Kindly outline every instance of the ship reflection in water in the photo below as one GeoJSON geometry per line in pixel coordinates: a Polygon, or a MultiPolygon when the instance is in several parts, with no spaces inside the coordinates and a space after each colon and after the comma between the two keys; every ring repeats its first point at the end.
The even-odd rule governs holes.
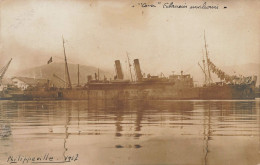
{"type": "Polygon", "coordinates": [[[130,101],[124,102],[102,101],[29,101],[25,102],[5,101],[0,101],[0,164],[5,163],[10,155],[15,156],[23,155],[29,157],[47,154],[51,155],[60,161],[68,155],[74,155],[78,154],[78,161],[67,162],[70,164],[181,164],[256,164],[260,163],[260,99],[246,101],[153,101],[130,101]]]}

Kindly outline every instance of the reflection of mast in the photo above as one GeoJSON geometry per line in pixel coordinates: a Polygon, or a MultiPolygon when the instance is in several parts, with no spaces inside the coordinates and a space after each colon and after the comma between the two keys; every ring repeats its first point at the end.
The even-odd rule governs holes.
{"type": "Polygon", "coordinates": [[[204,30],[204,38],[205,44],[206,58],[207,63],[208,75],[208,82],[209,84],[213,81],[212,80],[209,67],[209,62],[208,53],[206,41],[205,32],[204,30]]]}
{"type": "Polygon", "coordinates": [[[141,105],[137,106],[140,107],[140,108],[141,109],[137,108],[136,125],[135,123],[136,126],[135,131],[141,131],[141,126],[142,128],[141,123],[141,122],[143,118],[143,111],[145,108],[145,103],[144,102],[140,102],[141,105]]]}
{"type": "MultiPolygon", "coordinates": [[[[63,151],[64,161],[65,159],[65,154],[68,149],[66,146],[67,140],[69,135],[68,131],[68,127],[70,120],[70,116],[71,116],[70,112],[71,112],[69,108],[69,112],[67,117],[67,112],[66,113],[66,117],[65,115],[66,120],[65,127],[65,131],[64,146],[64,153],[63,151]]],[[[67,107],[66,110],[67,111],[67,107]]]]}
{"type": "MultiPolygon", "coordinates": [[[[81,104],[78,104],[78,108],[77,106],[78,112],[78,128],[79,130],[80,117],[80,106],[79,105],[81,104]]],[[[79,132],[80,134],[80,131],[79,132]]]]}
{"type": "Polygon", "coordinates": [[[120,108],[122,107],[115,107],[117,108],[116,111],[117,112],[116,115],[115,122],[116,120],[115,124],[116,128],[116,134],[115,134],[117,137],[122,136],[120,132],[124,131],[123,130],[123,126],[122,128],[121,123],[123,120],[123,118],[124,114],[122,110],[120,108]]]}
{"type": "Polygon", "coordinates": [[[258,121],[257,119],[258,125],[258,129],[259,143],[259,151],[258,151],[260,154],[260,108],[259,104],[254,104],[256,105],[257,113],[256,111],[257,115],[257,117],[258,121]]]}
{"type": "Polygon", "coordinates": [[[70,78],[68,66],[67,61],[65,49],[64,43],[65,44],[64,38],[62,36],[63,42],[63,48],[64,52],[65,64],[65,79],[67,88],[71,89],[72,87],[70,78]]]}
{"type": "MultiPolygon", "coordinates": [[[[204,160],[204,165],[208,164],[207,163],[207,159],[209,151],[209,142],[211,134],[211,119],[210,108],[210,104],[209,102],[208,114],[208,122],[206,123],[205,119],[206,115],[205,117],[206,112],[204,112],[204,134],[205,148],[204,153],[205,151],[204,160]],[[207,128],[206,126],[207,124],[207,128]]],[[[205,109],[207,109],[206,107],[205,109]]]]}

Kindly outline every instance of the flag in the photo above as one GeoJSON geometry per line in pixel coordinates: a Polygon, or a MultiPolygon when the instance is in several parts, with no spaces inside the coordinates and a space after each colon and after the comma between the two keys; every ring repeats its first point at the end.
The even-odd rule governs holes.
{"type": "Polygon", "coordinates": [[[48,60],[47,64],[50,64],[52,61],[52,57],[48,60]]]}

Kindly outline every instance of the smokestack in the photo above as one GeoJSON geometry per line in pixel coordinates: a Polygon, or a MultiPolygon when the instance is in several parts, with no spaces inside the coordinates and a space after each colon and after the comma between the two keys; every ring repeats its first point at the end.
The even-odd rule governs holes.
{"type": "Polygon", "coordinates": [[[134,59],[134,66],[136,74],[137,80],[138,81],[142,81],[143,76],[142,75],[140,66],[139,61],[138,59],[134,59]]]}
{"type": "Polygon", "coordinates": [[[123,74],[121,66],[120,60],[116,60],[115,63],[117,78],[118,79],[123,79],[123,74]]]}

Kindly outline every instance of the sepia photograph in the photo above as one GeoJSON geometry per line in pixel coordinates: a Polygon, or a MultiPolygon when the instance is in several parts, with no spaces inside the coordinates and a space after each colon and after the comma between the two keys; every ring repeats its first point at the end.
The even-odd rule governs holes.
{"type": "Polygon", "coordinates": [[[0,0],[0,165],[16,164],[21,165],[39,164],[94,165],[260,165],[260,21],[260,0],[254,0],[94,0],[0,0]]]}

